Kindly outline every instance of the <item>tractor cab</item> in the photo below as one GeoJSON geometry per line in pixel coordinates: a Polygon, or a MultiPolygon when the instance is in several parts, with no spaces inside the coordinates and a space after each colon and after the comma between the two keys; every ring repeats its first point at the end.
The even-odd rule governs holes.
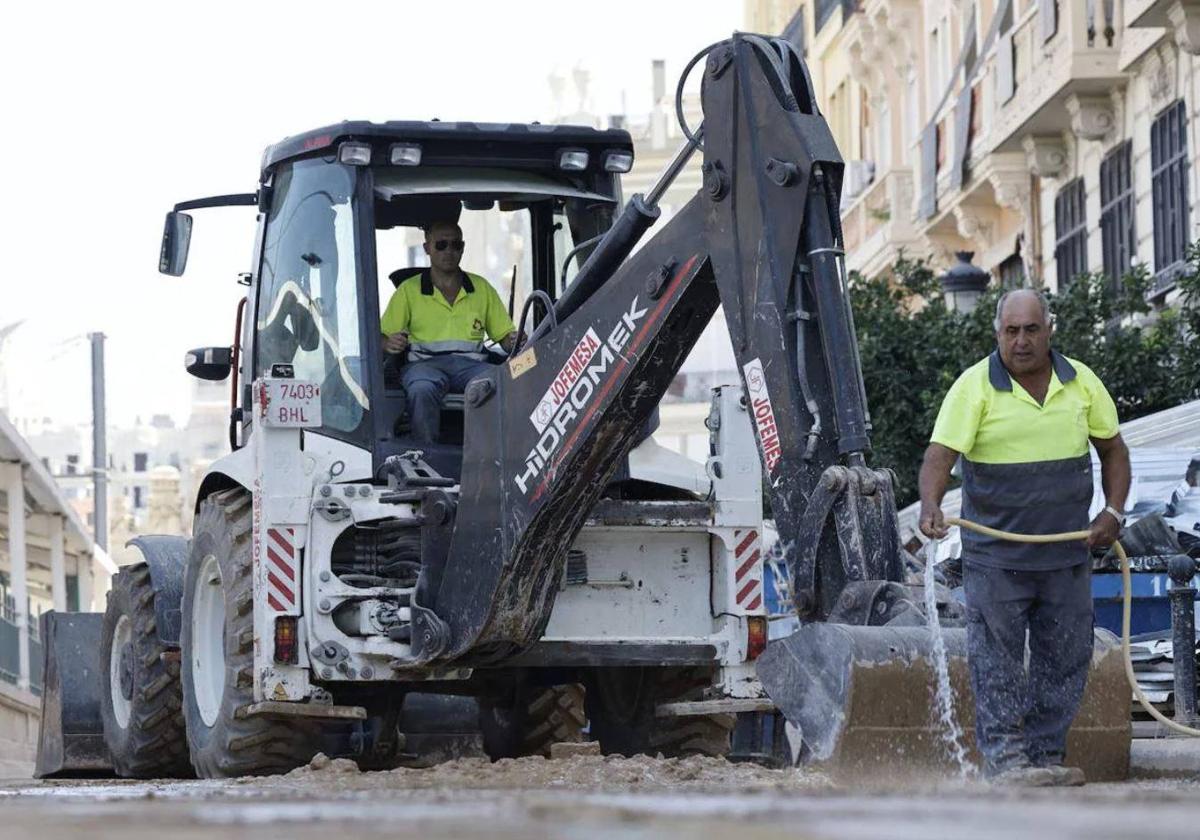
{"type": "MultiPolygon", "coordinates": [[[[423,229],[434,222],[455,221],[464,233],[463,270],[486,279],[500,295],[518,329],[532,336],[590,251],[586,244],[610,228],[621,199],[619,176],[632,167],[633,151],[628,132],[565,126],[433,122],[343,123],[286,139],[264,153],[258,193],[182,203],[168,217],[159,269],[169,274],[182,274],[192,222],[183,210],[225,204],[257,204],[260,224],[246,315],[239,333],[242,376],[230,434],[234,445],[248,434],[250,381],[282,372],[320,386],[322,428],[310,431],[369,451],[376,473],[388,457],[421,448],[428,463],[444,476],[459,477],[463,439],[463,395],[450,393],[444,402],[441,438],[436,445],[419,445],[410,437],[401,374],[406,357],[385,352],[379,323],[397,284],[429,265],[423,250],[423,229]]],[[[210,352],[192,373],[222,379],[234,362],[213,366],[210,352]]],[[[508,357],[498,345],[485,347],[492,363],[502,364],[508,357]]]]}

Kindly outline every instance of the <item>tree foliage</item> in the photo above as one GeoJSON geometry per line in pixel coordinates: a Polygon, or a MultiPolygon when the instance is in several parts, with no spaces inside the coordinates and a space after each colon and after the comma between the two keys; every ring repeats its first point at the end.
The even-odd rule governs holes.
{"type": "MultiPolygon", "coordinates": [[[[904,505],[916,500],[916,474],[941,402],[960,372],[995,349],[993,321],[999,290],[989,290],[969,315],[952,311],[944,304],[938,279],[926,262],[900,256],[890,277],[867,280],[859,276],[852,277],[851,295],[872,424],[873,464],[893,468],[897,475],[897,504],[904,505]]],[[[1144,267],[1136,268],[1114,285],[1104,274],[1082,274],[1056,295],[1049,295],[1055,325],[1054,348],[1090,366],[1112,394],[1123,422],[1200,397],[1200,242],[1190,247],[1185,270],[1176,281],[1180,292],[1176,306],[1155,312],[1146,300],[1152,279],[1144,267]]]]}

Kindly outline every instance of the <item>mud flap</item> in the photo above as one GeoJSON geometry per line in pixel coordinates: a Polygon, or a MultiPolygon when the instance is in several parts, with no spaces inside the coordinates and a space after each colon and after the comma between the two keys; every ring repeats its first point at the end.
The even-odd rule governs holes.
{"type": "MultiPolygon", "coordinates": [[[[934,697],[935,678],[930,632],[922,627],[879,627],[816,623],[803,626],[791,636],[771,642],[757,664],[757,673],[771,699],[789,721],[803,732],[803,758],[840,777],[875,777],[918,772],[949,775],[958,773],[937,718],[934,697]]],[[[1131,738],[1130,690],[1125,677],[1119,644],[1113,634],[1098,629],[1085,697],[1068,737],[1067,764],[1081,767],[1090,781],[1122,780],[1128,776],[1131,738]]],[[[965,629],[944,629],[956,718],[970,759],[976,767],[981,763],[974,741],[974,706],[967,668],[965,629]]]]}
{"type": "Polygon", "coordinates": [[[104,613],[62,613],[51,611],[40,616],[40,631],[44,646],[43,685],[40,731],[34,776],[38,778],[111,776],[114,772],[104,737],[100,705],[101,676],[99,658],[104,613]]]}

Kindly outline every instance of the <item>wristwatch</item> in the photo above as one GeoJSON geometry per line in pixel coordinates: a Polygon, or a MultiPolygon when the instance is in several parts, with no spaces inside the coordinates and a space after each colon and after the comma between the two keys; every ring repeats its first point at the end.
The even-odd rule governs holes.
{"type": "Polygon", "coordinates": [[[1123,527],[1126,518],[1124,514],[1120,512],[1111,506],[1105,506],[1104,511],[1107,512],[1117,520],[1119,526],[1123,527]]]}

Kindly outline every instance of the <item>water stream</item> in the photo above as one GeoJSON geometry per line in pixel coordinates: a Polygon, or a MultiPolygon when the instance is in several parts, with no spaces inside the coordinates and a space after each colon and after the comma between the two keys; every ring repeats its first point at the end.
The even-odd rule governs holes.
{"type": "Polygon", "coordinates": [[[941,725],[941,733],[949,755],[958,766],[961,777],[965,778],[971,775],[973,768],[967,757],[966,749],[963,744],[963,733],[955,715],[948,669],[948,659],[937,607],[935,571],[937,540],[927,544],[924,574],[924,594],[926,618],[932,639],[932,648],[936,677],[935,695],[938,719],[941,725]]]}

